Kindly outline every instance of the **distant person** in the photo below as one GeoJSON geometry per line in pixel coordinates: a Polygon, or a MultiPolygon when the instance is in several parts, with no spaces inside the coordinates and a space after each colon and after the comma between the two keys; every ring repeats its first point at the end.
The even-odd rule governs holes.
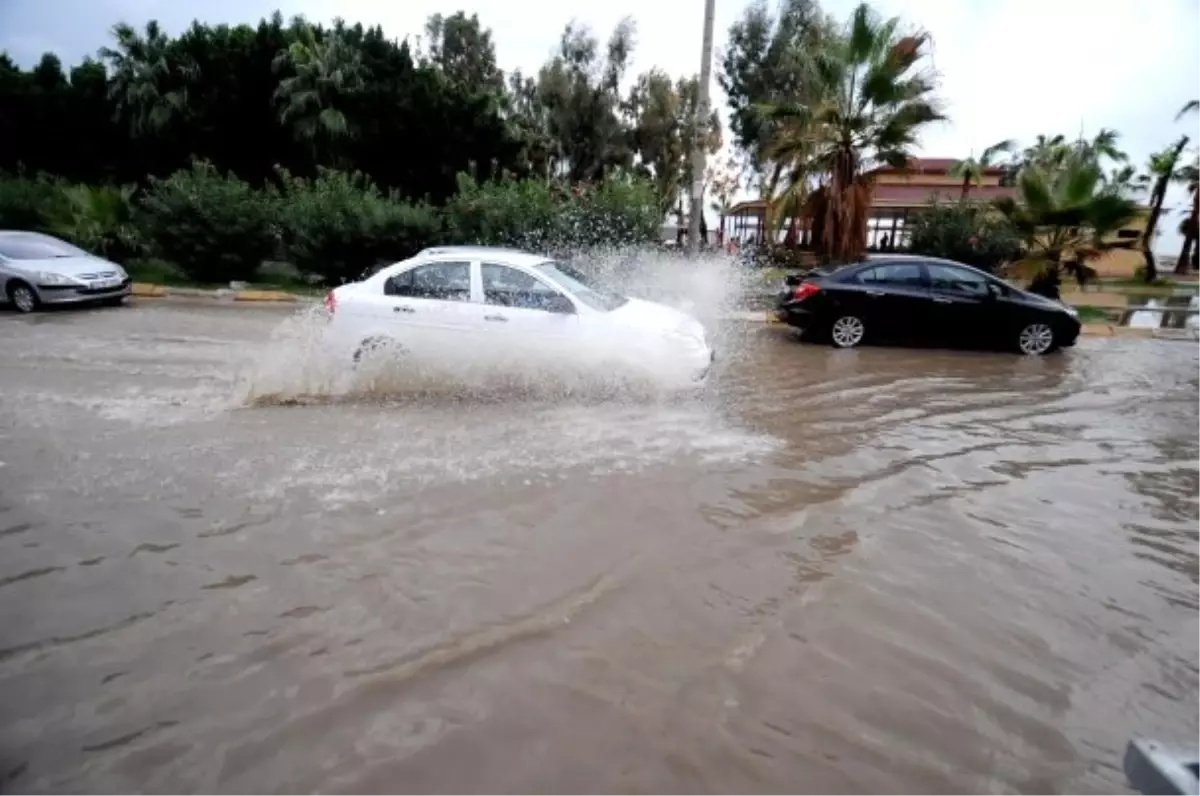
{"type": "Polygon", "coordinates": [[[888,251],[890,244],[890,236],[886,233],[881,237],[879,247],[880,251],[888,251]]]}

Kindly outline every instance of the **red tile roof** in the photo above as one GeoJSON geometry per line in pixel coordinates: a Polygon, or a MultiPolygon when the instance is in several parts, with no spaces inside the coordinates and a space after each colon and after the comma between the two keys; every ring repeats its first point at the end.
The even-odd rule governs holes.
{"type": "MultiPolygon", "coordinates": [[[[956,202],[961,196],[961,186],[930,186],[875,183],[873,195],[873,203],[895,206],[923,206],[931,203],[934,198],[940,202],[956,202]]],[[[1016,187],[990,186],[972,186],[968,195],[969,200],[989,201],[1001,197],[1016,197],[1016,187]]]]}
{"type": "MultiPolygon", "coordinates": [[[[888,166],[882,166],[872,170],[872,173],[892,173],[904,171],[924,173],[946,174],[959,160],[951,158],[911,158],[907,169],[903,170],[888,166]]],[[[989,167],[983,171],[989,175],[999,175],[1003,173],[1003,169],[996,167],[989,167]]]]}

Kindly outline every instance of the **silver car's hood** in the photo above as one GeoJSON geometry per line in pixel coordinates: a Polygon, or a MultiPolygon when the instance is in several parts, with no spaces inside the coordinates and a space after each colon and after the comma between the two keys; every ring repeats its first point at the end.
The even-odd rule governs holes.
{"type": "Polygon", "coordinates": [[[120,268],[115,264],[100,258],[88,256],[76,256],[74,257],[60,257],[35,260],[17,260],[8,262],[9,267],[19,270],[31,272],[49,272],[73,278],[78,278],[82,276],[94,276],[100,273],[119,272],[120,268]]]}

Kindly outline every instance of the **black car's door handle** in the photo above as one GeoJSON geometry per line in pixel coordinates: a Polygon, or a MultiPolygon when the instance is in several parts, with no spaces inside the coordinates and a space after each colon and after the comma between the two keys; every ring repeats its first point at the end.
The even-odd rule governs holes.
{"type": "Polygon", "coordinates": [[[948,298],[944,297],[934,296],[932,300],[937,303],[948,304],[954,303],[953,299],[948,298]]]}
{"type": "Polygon", "coordinates": [[[485,315],[484,318],[485,321],[500,322],[507,322],[508,319],[504,316],[498,315],[485,315]]]}
{"type": "Polygon", "coordinates": [[[393,312],[415,313],[415,309],[411,307],[407,306],[399,306],[393,306],[393,312]]]}
{"type": "Polygon", "coordinates": [[[866,290],[867,295],[874,297],[882,297],[886,295],[885,291],[877,290],[866,290]]]}

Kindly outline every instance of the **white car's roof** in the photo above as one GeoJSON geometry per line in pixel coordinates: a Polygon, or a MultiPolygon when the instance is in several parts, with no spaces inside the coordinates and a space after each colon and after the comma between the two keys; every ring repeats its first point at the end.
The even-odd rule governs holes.
{"type": "Polygon", "coordinates": [[[472,258],[485,258],[492,262],[499,264],[531,267],[545,262],[551,259],[545,255],[541,255],[510,248],[479,246],[441,246],[424,249],[412,259],[453,257],[457,256],[468,256],[472,258]]]}

